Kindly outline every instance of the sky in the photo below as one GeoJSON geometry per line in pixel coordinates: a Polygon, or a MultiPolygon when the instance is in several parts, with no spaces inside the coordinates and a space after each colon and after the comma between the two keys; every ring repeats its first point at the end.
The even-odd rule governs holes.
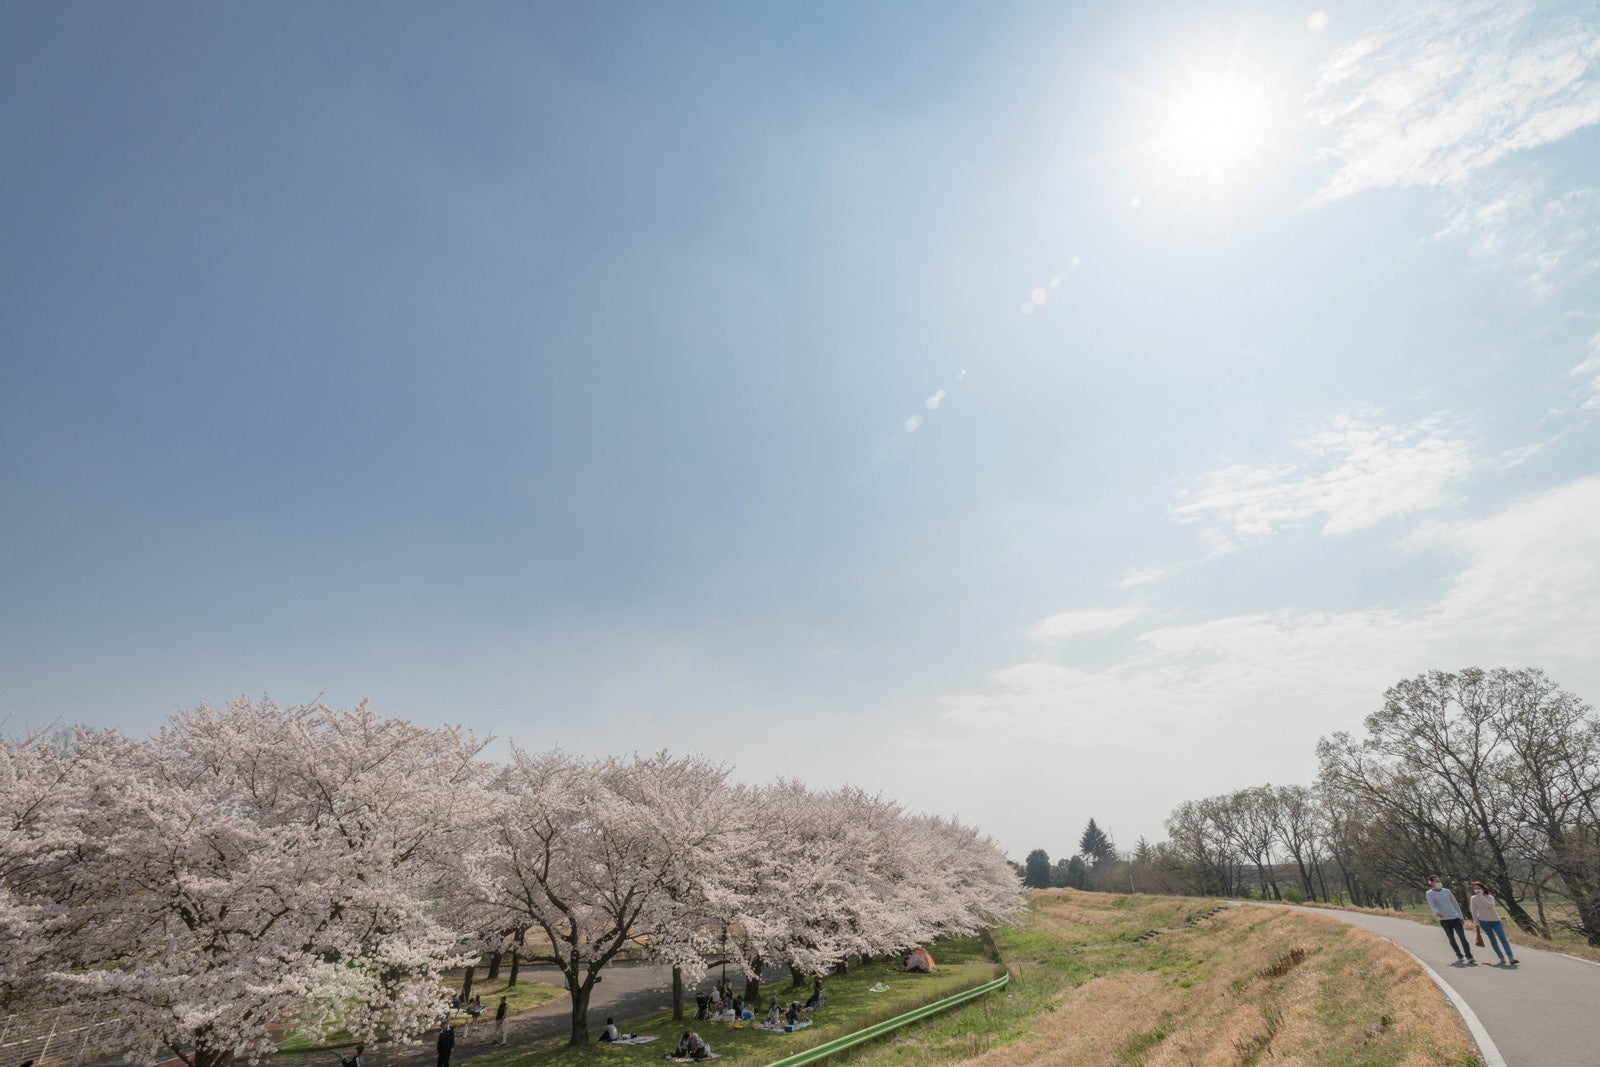
{"type": "Polygon", "coordinates": [[[983,827],[1010,855],[1071,853],[1091,816],[1121,846],[1158,839],[1178,803],[1256,785],[1313,782],[1318,738],[1360,728],[1392,683],[1431,669],[1534,666],[1593,704],[1600,691],[1600,9],[1581,3],[1055,3],[37,4],[0,1],[0,731],[85,723],[146,734],[177,709],[240,697],[356,704],[538,750],[703,752],[744,780],[852,784],[983,827]]]}

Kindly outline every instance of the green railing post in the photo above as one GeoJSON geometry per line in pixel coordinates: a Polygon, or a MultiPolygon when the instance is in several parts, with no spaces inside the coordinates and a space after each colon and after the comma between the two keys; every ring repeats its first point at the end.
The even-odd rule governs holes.
{"type": "Polygon", "coordinates": [[[922,1019],[975,998],[1005,987],[1009,981],[1009,975],[1003,975],[996,979],[858,1031],[832,1040],[807,1050],[770,1063],[767,1067],[803,1067],[922,1019]]]}

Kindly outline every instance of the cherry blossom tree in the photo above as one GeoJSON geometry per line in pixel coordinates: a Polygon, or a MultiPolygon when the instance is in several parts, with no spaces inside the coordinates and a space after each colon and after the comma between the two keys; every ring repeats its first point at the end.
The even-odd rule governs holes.
{"type": "Polygon", "coordinates": [[[571,997],[571,1044],[588,1043],[587,1006],[604,969],[628,944],[639,945],[695,982],[713,950],[726,946],[756,990],[764,961],[815,975],[850,957],[900,950],[940,935],[969,933],[1014,914],[1020,905],[1017,876],[993,842],[956,821],[906,813],[892,800],[854,788],[818,792],[791,780],[756,790],[729,785],[727,769],[697,757],[588,758],[514,750],[510,764],[492,769],[479,761],[483,745],[459,728],[428,729],[378,715],[364,704],[347,711],[238,700],[219,713],[204,705],[180,714],[150,740],[83,728],[64,738],[0,743],[0,994],[90,1000],[118,1011],[134,1055],[170,1050],[192,1067],[224,1067],[274,1051],[273,1028],[290,1016],[362,1036],[413,1034],[441,1008],[443,972],[526,930],[529,957],[561,968],[571,997]]]}
{"type": "Polygon", "coordinates": [[[84,769],[91,746],[78,746],[70,734],[52,745],[39,733],[13,741],[0,741],[0,1000],[21,1007],[42,991],[39,976],[51,953],[47,913],[36,896],[53,880],[61,877],[72,862],[82,832],[67,814],[81,806],[85,783],[92,777],[84,769]]]}
{"type": "Polygon", "coordinates": [[[1015,914],[1021,903],[1019,880],[997,845],[956,821],[906,814],[896,802],[850,787],[822,793],[787,779],[759,792],[759,848],[739,864],[744,876],[733,926],[740,932],[736,943],[747,975],[758,975],[763,962],[782,963],[799,975],[820,975],[850,957],[900,951],[941,935],[970,933],[1015,914]]]}
{"type": "MultiPolygon", "coordinates": [[[[238,1056],[254,1060],[275,1049],[270,1027],[306,1003],[319,1003],[356,1035],[413,1033],[439,1006],[439,976],[456,961],[456,934],[439,922],[429,901],[436,868],[456,851],[456,818],[478,776],[481,744],[454,727],[432,730],[380,716],[364,704],[347,712],[316,705],[285,709],[241,699],[219,713],[204,705],[178,715],[148,742],[81,730],[73,746],[74,803],[60,806],[61,840],[70,843],[70,863],[28,856],[22,875],[7,878],[39,913],[61,961],[44,979],[53,991],[109,1004],[118,1012],[134,1055],[168,1049],[193,1067],[225,1067],[238,1056]]],[[[59,765],[68,754],[52,751],[47,756],[59,765]]]]}
{"type": "Polygon", "coordinates": [[[473,857],[479,909],[491,923],[536,928],[543,937],[530,940],[529,959],[552,963],[563,971],[571,1002],[571,1045],[588,1044],[587,1005],[603,970],[628,943],[653,943],[672,962],[693,967],[701,962],[684,918],[691,904],[680,889],[712,873],[724,854],[726,770],[697,757],[675,757],[663,752],[650,757],[583,759],[557,751],[537,755],[519,750],[494,782],[485,833],[490,844],[473,857]]]}

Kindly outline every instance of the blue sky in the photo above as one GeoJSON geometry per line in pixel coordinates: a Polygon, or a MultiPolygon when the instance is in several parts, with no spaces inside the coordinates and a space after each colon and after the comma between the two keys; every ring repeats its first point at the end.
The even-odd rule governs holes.
{"type": "Polygon", "coordinates": [[[426,721],[458,721],[529,747],[704,751],[752,781],[789,773],[821,786],[850,781],[983,826],[1014,854],[1069,851],[1089,816],[1129,845],[1182,801],[1249,785],[1311,781],[1317,737],[1358,726],[1393,681],[1433,667],[1536,665],[1591,702],[1600,698],[1600,20],[1591,4],[984,4],[0,5],[0,645],[0,719],[9,731],[73,720],[146,732],[175,707],[247,695],[356,702],[426,721]]]}

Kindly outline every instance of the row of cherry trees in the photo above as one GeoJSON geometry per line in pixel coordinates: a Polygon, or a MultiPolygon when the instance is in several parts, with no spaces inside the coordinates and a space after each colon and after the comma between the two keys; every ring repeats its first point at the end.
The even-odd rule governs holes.
{"type": "Polygon", "coordinates": [[[1366,717],[1364,736],[1336,732],[1318,744],[1320,772],[1315,786],[1260,786],[1184,803],[1167,820],[1169,838],[1145,856],[1149,881],[1162,890],[1339,898],[1370,905],[1417,899],[1429,874],[1439,873],[1456,886],[1483,879],[1521,929],[1545,935],[1562,927],[1600,945],[1600,715],[1537,670],[1467,669],[1457,672],[1432,671],[1401,682],[1386,691],[1382,708],[1366,717]]]}
{"type": "Polygon", "coordinates": [[[152,739],[82,728],[65,737],[0,742],[0,995],[13,1010],[37,1002],[92,1001],[120,1012],[133,1051],[171,1050],[194,1067],[220,1067],[273,1052],[275,1026],[311,1010],[358,1036],[412,1036],[439,1016],[443,974],[515,941],[567,974],[574,1045],[588,1042],[588,1000],[606,965],[629,945],[643,947],[693,981],[704,975],[708,953],[724,951],[751,977],[770,964],[816,974],[854,955],[896,951],[942,934],[970,933],[1015,914],[1020,904],[1015,875],[993,842],[959,822],[905,812],[894,802],[853,789],[818,791],[788,780],[760,788],[731,782],[727,769],[697,757],[592,758],[515,750],[508,764],[483,759],[484,743],[458,727],[431,729],[379,715],[365,704],[350,710],[240,700],[221,712],[203,706],[177,715],[152,739]]]}

